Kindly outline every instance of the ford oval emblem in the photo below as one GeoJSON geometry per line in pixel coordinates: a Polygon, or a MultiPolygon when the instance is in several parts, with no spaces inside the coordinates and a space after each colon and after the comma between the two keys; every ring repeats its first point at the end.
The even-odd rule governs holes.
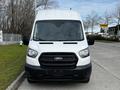
{"type": "Polygon", "coordinates": [[[63,57],[55,57],[54,60],[56,61],[63,60],[63,57]]]}

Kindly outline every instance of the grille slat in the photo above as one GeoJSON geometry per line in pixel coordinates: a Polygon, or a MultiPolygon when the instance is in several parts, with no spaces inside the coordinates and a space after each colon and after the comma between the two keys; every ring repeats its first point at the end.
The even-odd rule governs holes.
{"type": "MultiPolygon", "coordinates": [[[[57,63],[59,62],[58,61],[50,60],[46,61],[48,60],[41,60],[41,62],[46,63],[57,63]]],[[[74,61],[70,60],[68,61],[61,61],[58,63],[72,63],[76,63],[74,61]]]]}
{"type": "Polygon", "coordinates": [[[50,66],[73,66],[75,63],[64,64],[52,63],[43,63],[43,65],[50,66]]]}
{"type": "Polygon", "coordinates": [[[78,60],[77,56],[73,53],[42,53],[40,57],[39,58],[39,62],[42,68],[46,68],[50,69],[51,68],[55,69],[60,68],[60,69],[65,68],[63,69],[67,68],[65,69],[74,68],[75,68],[78,60]],[[57,58],[59,59],[56,59],[57,58]]]}

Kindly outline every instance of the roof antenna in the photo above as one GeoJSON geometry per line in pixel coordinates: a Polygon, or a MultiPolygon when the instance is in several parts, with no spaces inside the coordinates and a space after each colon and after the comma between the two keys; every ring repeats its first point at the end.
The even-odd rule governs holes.
{"type": "Polygon", "coordinates": [[[72,8],[69,9],[72,10],[72,8]]]}

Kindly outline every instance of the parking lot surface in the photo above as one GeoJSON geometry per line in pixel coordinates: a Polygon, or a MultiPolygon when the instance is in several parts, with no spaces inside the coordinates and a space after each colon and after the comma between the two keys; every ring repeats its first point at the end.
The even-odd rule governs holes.
{"type": "Polygon", "coordinates": [[[120,43],[106,43],[96,42],[94,46],[90,46],[91,56],[92,63],[93,65],[93,69],[91,78],[90,82],[86,84],[86,83],[69,82],[49,82],[39,83],[29,84],[26,79],[23,82],[18,89],[19,90],[120,90],[120,43]]]}

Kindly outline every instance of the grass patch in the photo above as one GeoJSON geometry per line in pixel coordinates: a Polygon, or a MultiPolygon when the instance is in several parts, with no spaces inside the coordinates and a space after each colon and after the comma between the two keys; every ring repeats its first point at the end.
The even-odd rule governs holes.
{"type": "Polygon", "coordinates": [[[24,67],[26,53],[26,49],[27,47],[25,46],[21,47],[18,45],[3,45],[5,46],[0,46],[0,90],[5,90],[7,87],[9,85],[14,81],[19,74],[23,71],[24,67]]]}

